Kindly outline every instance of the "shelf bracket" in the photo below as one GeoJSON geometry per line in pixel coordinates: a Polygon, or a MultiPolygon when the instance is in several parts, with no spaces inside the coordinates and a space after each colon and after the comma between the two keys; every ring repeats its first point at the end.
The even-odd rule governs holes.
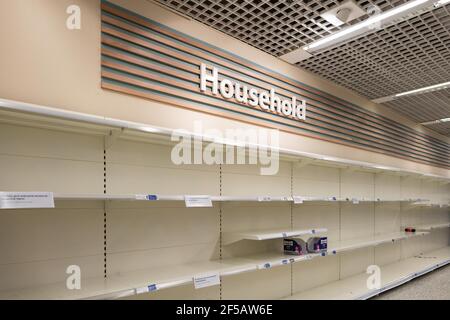
{"type": "Polygon", "coordinates": [[[404,178],[410,176],[408,173],[400,171],[394,171],[392,174],[401,178],[404,178]]]}
{"type": "Polygon", "coordinates": [[[411,181],[409,180],[416,179],[420,179],[420,176],[411,174],[407,174],[403,176],[401,176],[401,177],[404,182],[411,181]]]}
{"type": "Polygon", "coordinates": [[[389,171],[381,170],[383,169],[379,169],[374,173],[378,176],[402,176],[397,172],[389,171]]]}
{"type": "Polygon", "coordinates": [[[345,171],[347,173],[352,173],[354,172],[359,168],[355,166],[349,166],[343,169],[343,171],[345,171]]]}
{"type": "Polygon", "coordinates": [[[312,159],[304,159],[300,160],[297,164],[296,162],[296,168],[298,168],[299,169],[309,165],[310,164],[315,160],[312,159]]]}
{"type": "Polygon", "coordinates": [[[106,150],[108,150],[117,140],[124,132],[125,129],[123,128],[119,128],[121,129],[116,129],[110,130],[109,135],[106,136],[105,139],[104,145],[106,150]]]}
{"type": "Polygon", "coordinates": [[[241,236],[237,234],[231,233],[224,233],[223,236],[223,245],[229,245],[236,242],[243,240],[241,236]]]}

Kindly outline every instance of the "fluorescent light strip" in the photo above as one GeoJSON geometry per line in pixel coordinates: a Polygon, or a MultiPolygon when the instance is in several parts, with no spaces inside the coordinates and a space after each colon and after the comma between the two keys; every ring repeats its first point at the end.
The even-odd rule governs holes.
{"type": "MultiPolygon", "coordinates": [[[[358,31],[366,32],[363,29],[368,27],[374,24],[395,16],[412,9],[423,4],[430,3],[433,1],[425,0],[415,0],[402,5],[378,15],[372,17],[359,23],[332,34],[310,44],[302,48],[305,50],[310,50],[326,44],[338,39],[343,38],[353,33],[358,36],[358,31]]],[[[449,2],[450,0],[444,0],[449,2]]]]}
{"type": "Polygon", "coordinates": [[[446,4],[449,3],[450,3],[450,0],[439,0],[439,1],[435,3],[435,7],[441,6],[446,4]]]}
{"type": "Polygon", "coordinates": [[[431,91],[444,89],[448,87],[450,87],[450,82],[446,82],[444,83],[438,84],[422,88],[409,91],[393,95],[396,97],[399,97],[407,95],[417,94],[418,93],[427,92],[431,91]]]}
{"type": "Polygon", "coordinates": [[[388,96],[375,99],[372,100],[372,102],[379,103],[383,103],[388,102],[394,100],[399,97],[410,95],[419,94],[450,88],[450,82],[444,82],[446,83],[442,83],[426,87],[413,90],[388,96]]]}
{"type": "Polygon", "coordinates": [[[450,122],[450,118],[444,118],[442,119],[437,120],[433,121],[432,121],[421,123],[423,125],[430,125],[443,123],[450,122]]]}

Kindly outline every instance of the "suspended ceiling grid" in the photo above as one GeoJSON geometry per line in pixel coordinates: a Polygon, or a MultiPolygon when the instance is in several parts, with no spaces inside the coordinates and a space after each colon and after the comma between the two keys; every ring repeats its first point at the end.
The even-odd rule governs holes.
{"type": "MultiPolygon", "coordinates": [[[[344,1],[330,0],[321,1],[317,0],[302,1],[298,0],[156,0],[159,2],[177,11],[223,32],[275,56],[279,56],[298,48],[340,29],[339,27],[335,27],[322,18],[320,14],[338,5],[344,1]]],[[[405,0],[373,0],[367,1],[355,0],[357,4],[366,11],[376,4],[383,12],[408,1],[405,0]]],[[[353,23],[366,19],[367,15],[353,21],[353,23]]]]}
{"type": "MultiPolygon", "coordinates": [[[[436,9],[345,44],[336,48],[318,54],[297,64],[301,67],[353,90],[371,99],[383,97],[436,84],[450,81],[450,19],[449,6],[436,9]]],[[[395,110],[404,114],[419,123],[450,117],[450,90],[440,90],[428,93],[401,97],[384,104],[395,110]]],[[[448,134],[445,128],[450,126],[450,122],[444,125],[429,127],[444,134],[448,134]]]]}
{"type": "MultiPolygon", "coordinates": [[[[314,55],[297,64],[303,68],[355,91],[370,99],[374,99],[440,83],[450,81],[450,4],[433,10],[357,39],[314,55]]],[[[335,0],[318,1],[274,0],[157,0],[162,4],[275,56],[279,56],[298,48],[338,30],[319,16],[320,14],[343,2],[335,0]]],[[[435,92],[401,98],[384,104],[420,123],[450,117],[450,96],[447,89],[435,92]]],[[[372,0],[368,1],[354,1],[367,12],[374,5],[383,11],[393,8],[406,2],[405,0],[372,0]]],[[[449,135],[450,123],[428,126],[441,133],[449,135]]],[[[367,19],[367,14],[351,23],[367,19]]]]}

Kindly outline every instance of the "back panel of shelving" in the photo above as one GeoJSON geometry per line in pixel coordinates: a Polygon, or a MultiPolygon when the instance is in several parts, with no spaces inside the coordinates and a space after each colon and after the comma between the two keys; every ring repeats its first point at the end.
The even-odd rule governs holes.
{"type": "MultiPolygon", "coordinates": [[[[64,284],[67,277],[66,270],[69,265],[77,265],[81,267],[83,277],[104,276],[103,234],[104,206],[103,202],[69,202],[56,202],[56,209],[18,210],[2,210],[0,216],[0,289],[4,290],[48,284],[62,281],[64,284]]],[[[0,191],[47,191],[71,194],[103,193],[103,174],[104,170],[103,157],[103,137],[11,125],[0,122],[0,191]]]]}

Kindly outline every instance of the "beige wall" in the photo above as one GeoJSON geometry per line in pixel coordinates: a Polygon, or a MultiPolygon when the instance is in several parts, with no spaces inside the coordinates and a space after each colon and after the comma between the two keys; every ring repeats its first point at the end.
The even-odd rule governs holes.
{"type": "MultiPolygon", "coordinates": [[[[0,4],[0,34],[4,48],[0,52],[0,69],[5,76],[0,78],[0,97],[5,98],[127,120],[143,122],[164,127],[191,129],[194,120],[204,120],[206,126],[218,128],[227,128],[248,126],[242,123],[145,100],[102,90],[100,86],[100,8],[99,1],[87,0],[17,0],[13,1],[3,0],[0,4]],[[69,31],[65,26],[67,15],[65,11],[69,4],[78,4],[82,11],[82,29],[78,31],[69,31]]],[[[245,44],[194,21],[184,18],[148,1],[140,0],[113,0],[116,4],[126,7],[159,22],[263,65],[281,73],[357,104],[368,109],[381,113],[406,124],[411,124],[402,117],[351,92],[301,70],[245,44]]],[[[358,160],[373,162],[426,172],[450,176],[450,171],[344,146],[286,133],[281,133],[282,147],[358,160]]],[[[426,131],[424,127],[417,127],[421,131],[426,131]]],[[[435,136],[440,136],[432,132],[426,132],[435,136]]],[[[448,138],[440,137],[449,142],[448,138]]]]}

